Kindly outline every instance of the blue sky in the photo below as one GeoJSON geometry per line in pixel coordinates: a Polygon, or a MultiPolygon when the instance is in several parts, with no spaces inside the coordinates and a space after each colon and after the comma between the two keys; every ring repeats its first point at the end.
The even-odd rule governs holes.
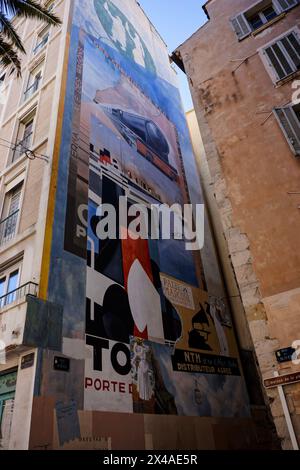
{"type": "MultiPolygon", "coordinates": [[[[207,19],[202,7],[206,0],[138,0],[140,4],[167,44],[169,52],[173,51],[201,26],[207,19]]],[[[180,71],[178,71],[179,84],[183,102],[186,111],[193,107],[188,85],[185,75],[180,71]]]]}

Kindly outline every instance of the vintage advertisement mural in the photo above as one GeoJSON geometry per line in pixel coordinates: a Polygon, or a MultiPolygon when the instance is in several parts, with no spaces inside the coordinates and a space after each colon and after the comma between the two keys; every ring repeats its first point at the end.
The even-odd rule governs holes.
{"type": "MultiPolygon", "coordinates": [[[[69,95],[67,114],[70,123],[68,129],[71,139],[68,154],[64,252],[68,254],[64,266],[81,274],[85,265],[84,287],[86,304],[86,336],[85,377],[83,405],[85,410],[115,412],[191,416],[243,417],[249,414],[247,397],[241,372],[231,319],[225,302],[207,293],[199,252],[187,251],[184,240],[134,239],[124,236],[106,240],[98,238],[98,226],[102,219],[97,210],[100,204],[113,204],[117,215],[118,231],[125,236],[128,229],[121,219],[119,199],[126,197],[128,207],[137,203],[145,205],[147,218],[152,204],[185,204],[202,200],[187,128],[176,84],[176,75],[170,65],[166,46],[135,0],[84,0],[74,2],[74,18],[71,34],[71,50],[69,62],[69,81],[73,77],[73,95],[69,95]]],[[[65,336],[76,338],[76,332],[69,327],[72,313],[64,319],[65,336]]],[[[78,292],[82,292],[82,286],[78,284],[78,292]]],[[[79,311],[80,303],[72,312],[79,311]]]]}

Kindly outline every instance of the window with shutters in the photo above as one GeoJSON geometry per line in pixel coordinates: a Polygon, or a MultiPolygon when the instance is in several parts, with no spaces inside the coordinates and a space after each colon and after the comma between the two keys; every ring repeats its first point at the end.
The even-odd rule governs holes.
{"type": "Polygon", "coordinates": [[[241,40],[247,37],[253,32],[257,31],[262,27],[266,26],[279,16],[300,4],[300,0],[261,0],[245,11],[241,12],[233,18],[231,20],[232,26],[239,40],[241,40]]]}
{"type": "Polygon", "coordinates": [[[264,61],[267,65],[274,82],[278,82],[292,75],[296,72],[300,70],[300,36],[298,30],[294,30],[285,35],[263,49],[263,53],[264,61]]]}
{"type": "Polygon", "coordinates": [[[300,157],[300,105],[293,106],[292,105],[279,108],[275,108],[274,113],[279,124],[283,132],[292,151],[296,157],[300,157]]]}
{"type": "Polygon", "coordinates": [[[253,31],[259,28],[270,21],[278,16],[278,12],[272,4],[266,8],[258,12],[253,15],[249,15],[247,18],[251,26],[253,31]]]}

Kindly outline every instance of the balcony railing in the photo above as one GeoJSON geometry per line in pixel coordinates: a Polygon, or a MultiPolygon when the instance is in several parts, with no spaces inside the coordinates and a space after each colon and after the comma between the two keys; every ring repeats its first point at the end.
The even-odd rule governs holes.
{"type": "Polygon", "coordinates": [[[49,32],[42,40],[40,43],[39,42],[35,48],[34,47],[33,53],[34,55],[38,54],[39,51],[48,43],[49,37],[49,32]]]}
{"type": "Polygon", "coordinates": [[[20,141],[16,143],[14,148],[12,161],[14,162],[20,158],[26,151],[30,149],[31,144],[32,140],[33,132],[32,132],[30,133],[29,133],[20,141]]]}
{"type": "Polygon", "coordinates": [[[10,241],[15,237],[16,233],[17,226],[19,214],[19,210],[18,210],[12,214],[8,217],[2,221],[0,223],[0,247],[1,247],[10,241]]]}
{"type": "Polygon", "coordinates": [[[35,297],[37,297],[38,291],[38,284],[31,282],[29,282],[25,284],[12,291],[1,297],[0,298],[0,308],[3,308],[13,303],[26,298],[29,295],[35,297]]]}
{"type": "Polygon", "coordinates": [[[35,80],[33,84],[29,87],[27,89],[24,93],[24,101],[26,101],[28,99],[38,90],[40,82],[40,78],[39,80],[35,80]]]}

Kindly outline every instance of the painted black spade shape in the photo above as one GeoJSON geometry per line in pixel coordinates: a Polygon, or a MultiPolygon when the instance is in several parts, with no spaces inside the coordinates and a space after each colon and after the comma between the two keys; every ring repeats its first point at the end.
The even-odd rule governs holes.
{"type": "Polygon", "coordinates": [[[131,335],[132,337],[134,333],[134,323],[129,305],[128,296],[124,288],[115,284],[108,288],[105,294],[103,304],[103,323],[106,334],[106,337],[115,341],[129,344],[131,335]]]}

